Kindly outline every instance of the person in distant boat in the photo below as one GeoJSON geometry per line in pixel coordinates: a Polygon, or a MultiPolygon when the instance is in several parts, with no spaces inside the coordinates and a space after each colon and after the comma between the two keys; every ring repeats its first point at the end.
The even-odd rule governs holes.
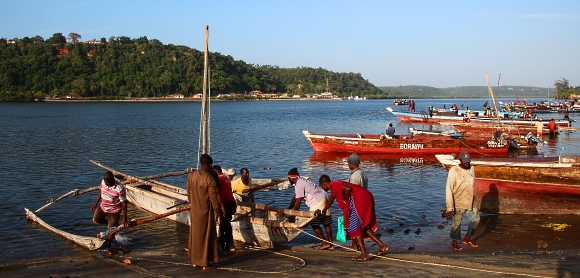
{"type": "Polygon", "coordinates": [[[543,133],[543,129],[544,125],[541,119],[538,119],[538,120],[535,125],[536,127],[537,134],[538,138],[540,138],[541,140],[543,133]]]}
{"type": "MultiPolygon", "coordinates": [[[[303,199],[310,211],[321,211],[327,206],[328,195],[322,188],[314,183],[299,176],[297,168],[291,168],[288,173],[288,179],[290,183],[295,185],[295,193],[288,207],[290,209],[299,210],[303,199]]],[[[321,250],[334,250],[331,224],[333,223],[330,209],[327,209],[324,214],[321,213],[320,215],[310,222],[310,224],[318,237],[322,240],[322,244],[317,248],[321,250]],[[320,225],[323,225],[327,236],[326,239],[320,225]]]]}
{"type": "Polygon", "coordinates": [[[549,134],[550,138],[551,138],[555,137],[557,128],[557,125],[554,119],[552,118],[548,123],[549,134]]]}
{"type": "Polygon", "coordinates": [[[333,202],[336,198],[338,207],[343,210],[344,224],[348,236],[354,239],[361,253],[360,256],[352,258],[353,261],[368,261],[369,257],[364,246],[363,238],[368,237],[378,244],[379,248],[377,255],[384,255],[390,248],[377,237],[375,233],[378,227],[375,211],[375,204],[373,195],[369,191],[358,185],[343,181],[331,181],[328,175],[322,175],[319,180],[320,186],[326,191],[330,190],[331,194],[325,208],[320,212],[324,214],[330,207],[333,202]]]}
{"type": "Polygon", "coordinates": [[[386,130],[386,135],[392,138],[394,137],[395,133],[395,129],[392,124],[393,123],[389,123],[388,128],[386,130]]]}
{"type": "Polygon", "coordinates": [[[118,227],[121,214],[123,211],[123,225],[128,228],[129,224],[127,217],[127,206],[126,189],[120,181],[116,179],[111,171],[107,171],[104,175],[104,177],[100,185],[100,193],[90,210],[94,212],[93,222],[97,224],[108,224],[108,229],[118,227]],[[97,204],[101,201],[100,205],[97,204]]]}
{"type": "Polygon", "coordinates": [[[446,186],[446,207],[445,216],[452,216],[452,228],[450,234],[452,241],[452,249],[457,251],[462,249],[456,241],[461,240],[461,222],[464,214],[469,219],[469,225],[465,236],[462,243],[466,245],[469,244],[473,249],[479,246],[474,243],[472,238],[478,225],[480,220],[479,211],[480,206],[475,197],[475,181],[474,170],[470,163],[471,158],[468,152],[461,152],[459,155],[460,164],[452,167],[449,171],[446,186]]]}
{"type": "Polygon", "coordinates": [[[222,173],[222,169],[219,165],[215,165],[211,168],[218,174],[219,182],[219,192],[218,199],[220,203],[222,212],[222,220],[219,231],[218,241],[220,250],[224,251],[236,252],[235,246],[233,240],[233,235],[231,223],[232,217],[235,213],[237,207],[236,202],[233,196],[231,185],[231,181],[226,174],[222,173]]]}
{"type": "Polygon", "coordinates": [[[213,269],[217,267],[209,262],[217,263],[219,259],[216,225],[220,225],[222,221],[221,207],[218,199],[219,191],[217,174],[211,169],[213,160],[209,154],[202,154],[200,158],[201,169],[190,174],[187,179],[187,185],[188,199],[191,205],[190,212],[190,231],[188,249],[188,255],[194,268],[200,266],[205,270],[213,269]]]}

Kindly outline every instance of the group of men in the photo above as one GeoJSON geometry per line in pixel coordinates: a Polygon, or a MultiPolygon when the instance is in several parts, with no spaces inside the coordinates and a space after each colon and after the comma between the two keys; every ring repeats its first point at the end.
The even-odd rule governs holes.
{"type": "MultiPolygon", "coordinates": [[[[219,258],[219,251],[236,251],[233,241],[231,221],[236,209],[235,193],[247,197],[246,201],[253,201],[252,192],[271,185],[254,186],[251,181],[248,169],[242,168],[240,172],[241,177],[231,182],[236,170],[223,173],[221,167],[217,165],[213,166],[213,160],[209,154],[203,154],[200,158],[201,169],[192,173],[187,178],[188,199],[191,206],[190,213],[190,232],[188,248],[188,254],[194,267],[201,267],[205,270],[215,268],[219,258]],[[219,226],[219,241],[218,236],[217,226],[219,226]]],[[[333,251],[332,222],[330,207],[335,200],[344,217],[344,227],[348,236],[352,239],[351,251],[360,251],[361,255],[351,259],[355,261],[368,261],[370,258],[364,246],[364,238],[371,238],[379,247],[378,255],[385,254],[390,249],[374,234],[378,227],[373,194],[368,189],[368,177],[360,168],[360,159],[355,152],[348,159],[348,166],[351,171],[348,181],[333,180],[327,175],[321,175],[318,185],[300,176],[297,168],[292,168],[288,173],[288,181],[295,185],[295,192],[288,208],[299,210],[303,199],[310,211],[316,212],[319,216],[310,223],[322,243],[317,249],[333,251]],[[325,235],[320,225],[324,227],[325,235]]],[[[479,221],[479,206],[474,197],[474,171],[470,164],[471,158],[466,151],[459,155],[460,164],[450,169],[446,186],[446,210],[444,214],[452,217],[452,248],[457,251],[462,249],[456,242],[462,238],[460,228],[463,215],[467,216],[470,222],[463,244],[468,244],[474,248],[479,246],[471,240],[479,221]]],[[[107,171],[101,183],[101,192],[91,209],[94,213],[93,221],[98,224],[108,224],[108,228],[117,227],[123,213],[123,225],[128,226],[126,190],[122,183],[115,178],[112,172],[107,171]]]]}

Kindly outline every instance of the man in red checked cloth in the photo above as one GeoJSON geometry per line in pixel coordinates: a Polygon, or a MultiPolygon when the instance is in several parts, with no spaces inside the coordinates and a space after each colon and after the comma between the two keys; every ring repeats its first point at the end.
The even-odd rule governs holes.
{"type": "Polygon", "coordinates": [[[369,237],[379,245],[379,250],[377,255],[384,255],[390,248],[381,241],[374,233],[378,227],[374,209],[375,205],[373,196],[370,192],[359,185],[343,181],[331,181],[328,175],[322,175],[319,180],[319,185],[326,191],[331,191],[331,195],[327,204],[322,211],[323,215],[336,198],[338,207],[343,210],[344,224],[347,231],[347,235],[356,240],[361,256],[352,258],[353,261],[368,261],[369,257],[364,246],[363,238],[369,237]]]}

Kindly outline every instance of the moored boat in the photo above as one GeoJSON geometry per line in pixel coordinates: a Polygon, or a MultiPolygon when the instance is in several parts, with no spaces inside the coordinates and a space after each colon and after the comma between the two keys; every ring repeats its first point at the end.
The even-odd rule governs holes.
{"type": "Polygon", "coordinates": [[[308,131],[303,131],[304,135],[311,145],[314,151],[327,152],[346,152],[369,153],[410,154],[431,154],[466,151],[472,153],[483,153],[487,154],[500,153],[507,153],[509,147],[508,143],[500,143],[488,138],[475,137],[457,138],[442,136],[397,135],[393,137],[388,137],[383,134],[315,134],[308,131]]]}
{"type": "MultiPolygon", "coordinates": [[[[475,122],[483,124],[492,124],[505,123],[513,125],[534,126],[540,119],[546,127],[549,119],[521,118],[510,118],[506,111],[500,115],[500,118],[480,116],[480,112],[471,112],[469,116],[465,113],[458,113],[446,111],[442,112],[434,111],[409,112],[403,111],[394,111],[392,108],[388,107],[386,109],[403,122],[441,123],[448,122],[475,122]]],[[[556,125],[564,127],[568,127],[571,123],[567,120],[556,120],[556,125]]]]}
{"type": "MultiPolygon", "coordinates": [[[[563,156],[559,157],[517,158],[472,158],[471,164],[474,168],[475,176],[475,191],[476,197],[481,203],[481,211],[500,214],[571,214],[580,215],[580,156],[563,156]]],[[[444,165],[447,170],[460,162],[451,155],[435,155],[440,163],[444,165]]]]}

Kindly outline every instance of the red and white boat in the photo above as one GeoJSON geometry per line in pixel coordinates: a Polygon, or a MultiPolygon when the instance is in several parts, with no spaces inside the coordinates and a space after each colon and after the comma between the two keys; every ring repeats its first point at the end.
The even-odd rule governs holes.
{"type": "MultiPolygon", "coordinates": [[[[475,190],[476,198],[481,201],[481,211],[500,214],[569,214],[580,215],[580,156],[567,156],[565,157],[511,158],[472,158],[471,164],[475,173],[475,190]]],[[[435,155],[447,170],[460,162],[451,155],[435,155]]]]}
{"type": "Polygon", "coordinates": [[[508,143],[499,143],[489,138],[477,137],[462,137],[440,136],[418,135],[396,135],[392,138],[382,134],[315,134],[308,131],[302,131],[316,153],[317,152],[345,152],[368,153],[403,154],[425,154],[456,153],[463,152],[492,154],[497,153],[507,153],[510,146],[508,143]]]}

